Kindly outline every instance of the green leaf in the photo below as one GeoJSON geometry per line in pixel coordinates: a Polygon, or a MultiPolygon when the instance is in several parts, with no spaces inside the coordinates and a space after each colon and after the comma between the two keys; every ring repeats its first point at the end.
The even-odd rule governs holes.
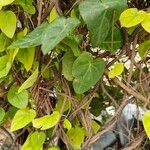
{"type": "Polygon", "coordinates": [[[29,134],[29,135],[27,139],[23,145],[21,149],[22,150],[42,150],[43,149],[43,145],[46,138],[46,137],[45,133],[41,132],[36,132],[29,134]]]}
{"type": "Polygon", "coordinates": [[[8,73],[11,67],[11,63],[9,61],[9,57],[7,55],[3,55],[5,56],[0,57],[0,78],[7,76],[8,73]]]}
{"type": "Polygon", "coordinates": [[[75,60],[75,56],[73,54],[71,50],[69,51],[67,51],[63,57],[62,62],[62,68],[63,66],[62,72],[65,77],[68,81],[72,81],[73,80],[72,71],[72,67],[75,60]]]}
{"type": "Polygon", "coordinates": [[[113,2],[112,4],[112,0],[103,0],[102,2],[99,0],[85,0],[81,2],[79,6],[80,13],[88,28],[90,32],[90,35],[93,48],[94,47],[99,47],[101,46],[101,42],[105,41],[109,33],[110,29],[118,19],[120,15],[120,14],[124,9],[126,5],[126,1],[124,0],[113,0],[113,2]]]}
{"type": "Polygon", "coordinates": [[[124,27],[128,27],[126,28],[132,27],[139,24],[140,23],[144,20],[146,16],[146,12],[141,10],[142,11],[138,11],[138,9],[136,8],[130,8],[126,10],[121,14],[120,18],[121,26],[124,27]]]}
{"type": "Polygon", "coordinates": [[[100,126],[96,121],[92,120],[91,122],[92,126],[92,128],[95,134],[97,133],[100,128],[100,126]]]}
{"type": "Polygon", "coordinates": [[[3,6],[5,6],[12,3],[14,0],[0,0],[0,7],[3,6]]]}
{"type": "MultiPolygon", "coordinates": [[[[57,103],[56,106],[55,110],[59,112],[61,112],[61,110],[63,106],[64,101],[64,97],[63,96],[59,98],[57,103]]],[[[67,99],[65,105],[63,112],[64,110],[64,112],[71,108],[71,104],[69,99],[67,99]]]]}
{"type": "Polygon", "coordinates": [[[0,36],[0,52],[3,52],[6,48],[9,41],[7,37],[6,38],[5,34],[1,33],[0,36]]]}
{"type": "Polygon", "coordinates": [[[36,114],[35,110],[31,109],[26,109],[28,108],[24,109],[21,109],[17,111],[12,121],[11,126],[11,131],[15,131],[24,127],[28,124],[35,118],[36,114]]]}
{"type": "Polygon", "coordinates": [[[57,12],[55,7],[54,6],[50,13],[49,20],[50,23],[55,20],[58,16],[57,12]]]}
{"type": "Polygon", "coordinates": [[[147,13],[145,18],[142,22],[141,24],[144,29],[148,32],[150,33],[150,13],[147,13]]]}
{"type": "Polygon", "coordinates": [[[36,82],[38,76],[38,72],[39,74],[38,67],[29,78],[22,84],[18,90],[18,94],[19,93],[24,90],[29,88],[30,87],[36,82]]]}
{"type": "Polygon", "coordinates": [[[10,38],[12,38],[14,35],[16,28],[16,20],[17,22],[16,15],[11,11],[4,11],[0,10],[0,28],[4,34],[10,38]]]}
{"type": "Polygon", "coordinates": [[[122,73],[124,70],[124,64],[122,63],[116,63],[114,66],[114,68],[110,70],[108,76],[110,77],[108,78],[113,78],[121,74],[122,74],[122,73]]]}
{"type": "Polygon", "coordinates": [[[63,123],[63,127],[67,129],[68,130],[70,130],[72,127],[72,125],[68,119],[65,119],[63,123]]]}
{"type": "Polygon", "coordinates": [[[24,49],[19,49],[19,51],[16,57],[17,57],[18,60],[23,64],[24,64],[24,66],[27,72],[28,71],[31,69],[31,68],[33,64],[35,51],[35,48],[28,48],[24,49]]]}
{"type": "Polygon", "coordinates": [[[92,54],[91,54],[87,52],[83,52],[75,61],[73,65],[72,72],[74,78],[73,83],[73,85],[75,92],[80,94],[85,92],[90,89],[90,88],[96,84],[96,83],[101,77],[105,69],[105,64],[103,60],[99,58],[93,60],[92,54]]]}
{"type": "Polygon", "coordinates": [[[78,26],[80,22],[79,21],[77,18],[70,18],[72,17],[65,19],[67,18],[60,17],[56,19],[45,29],[45,30],[42,35],[42,51],[45,55],[46,54],[49,52],[60,42],[72,31],[78,26]]]}
{"type": "Polygon", "coordinates": [[[143,118],[143,122],[144,128],[146,132],[146,133],[150,140],[150,111],[146,111],[144,114],[143,118]]]}
{"type": "Polygon", "coordinates": [[[22,90],[19,94],[18,92],[18,88],[20,87],[12,86],[8,92],[7,96],[9,103],[18,108],[25,108],[28,104],[28,91],[24,90],[22,90]]]}
{"type": "Polygon", "coordinates": [[[43,36],[41,36],[44,30],[48,27],[49,23],[46,22],[42,24],[30,33],[25,36],[24,38],[18,40],[13,43],[8,47],[9,49],[18,48],[29,48],[37,46],[41,44],[42,44],[42,39],[41,37],[43,36]]]}
{"type": "Polygon", "coordinates": [[[84,142],[85,134],[85,130],[84,129],[79,127],[77,127],[70,129],[67,133],[67,135],[71,145],[72,145],[74,149],[80,149],[81,144],[84,142]]]}
{"type": "Polygon", "coordinates": [[[53,146],[53,147],[48,148],[48,150],[59,150],[61,149],[57,146],[53,146]]]}
{"type": "Polygon", "coordinates": [[[108,35],[106,39],[104,40],[106,41],[101,42],[100,46],[102,50],[103,49],[104,49],[114,52],[120,48],[122,46],[123,38],[121,30],[115,27],[111,27],[113,28],[110,30],[108,35]]]}
{"type": "Polygon", "coordinates": [[[33,0],[15,0],[15,4],[17,4],[21,5],[23,9],[27,12],[32,15],[33,13],[34,15],[36,11],[35,8],[32,3],[33,3],[33,0]]]}
{"type": "Polygon", "coordinates": [[[40,118],[35,119],[32,121],[33,125],[33,127],[38,128],[42,129],[40,130],[45,130],[53,127],[57,124],[60,118],[60,113],[56,111],[55,111],[50,115],[46,115],[40,118]]]}
{"type": "Polygon", "coordinates": [[[140,44],[139,47],[138,51],[142,59],[143,58],[147,55],[146,54],[150,51],[150,40],[149,40],[145,41],[145,42],[140,44]]]}
{"type": "Polygon", "coordinates": [[[1,122],[4,118],[5,114],[5,110],[1,107],[0,108],[0,124],[1,122]]]}

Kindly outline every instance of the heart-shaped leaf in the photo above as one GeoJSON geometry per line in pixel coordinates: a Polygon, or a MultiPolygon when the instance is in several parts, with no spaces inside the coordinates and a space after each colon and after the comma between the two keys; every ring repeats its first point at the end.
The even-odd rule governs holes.
{"type": "Polygon", "coordinates": [[[130,27],[132,27],[139,24],[140,23],[144,20],[146,16],[146,12],[141,10],[142,11],[138,11],[138,9],[136,8],[131,8],[126,10],[121,14],[120,18],[121,26],[129,28],[130,27]]]}
{"type": "Polygon", "coordinates": [[[110,29],[118,19],[120,14],[124,9],[126,5],[126,1],[124,0],[113,0],[113,2],[112,4],[112,0],[103,0],[102,2],[99,0],[85,0],[81,2],[79,6],[80,13],[83,19],[87,25],[90,32],[91,41],[94,48],[95,47],[101,47],[101,42],[105,41],[105,40],[107,37],[110,30],[110,29]]]}
{"type": "Polygon", "coordinates": [[[83,52],[75,61],[73,65],[72,72],[74,78],[73,82],[73,86],[76,93],[83,93],[90,89],[91,87],[95,85],[98,80],[99,80],[103,73],[105,69],[105,64],[103,60],[99,58],[93,60],[92,54],[91,54],[87,52],[83,52]]]}
{"type": "Polygon", "coordinates": [[[51,115],[47,115],[40,118],[34,119],[32,122],[34,127],[37,128],[41,128],[41,130],[45,130],[53,127],[57,124],[60,118],[60,113],[56,111],[54,111],[51,115]]]}
{"type": "Polygon", "coordinates": [[[13,88],[12,86],[8,92],[7,98],[8,98],[9,103],[18,108],[25,108],[28,104],[28,92],[26,90],[22,90],[19,94],[18,92],[18,88],[20,87],[13,86],[13,88]]]}
{"type": "Polygon", "coordinates": [[[16,15],[11,11],[4,11],[0,10],[0,28],[4,34],[5,33],[9,38],[12,38],[15,32],[16,28],[16,20],[17,22],[16,15]]]}
{"type": "Polygon", "coordinates": [[[15,131],[24,127],[28,124],[35,118],[36,114],[35,110],[31,109],[26,109],[28,108],[24,109],[21,109],[17,111],[12,121],[11,126],[11,131],[15,131]]]}
{"type": "Polygon", "coordinates": [[[29,135],[27,139],[23,145],[21,149],[22,150],[42,150],[43,149],[43,145],[46,138],[46,137],[45,133],[41,132],[36,132],[29,134],[29,135]]]}

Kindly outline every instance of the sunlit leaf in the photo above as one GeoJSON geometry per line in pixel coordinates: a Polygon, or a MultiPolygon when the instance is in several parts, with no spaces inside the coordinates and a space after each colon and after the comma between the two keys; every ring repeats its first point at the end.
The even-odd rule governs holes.
{"type": "Polygon", "coordinates": [[[14,0],[0,0],[0,6],[5,6],[12,3],[14,0]]]}
{"type": "Polygon", "coordinates": [[[38,76],[39,70],[38,72],[38,67],[29,78],[22,84],[18,90],[18,92],[22,92],[20,91],[27,89],[33,85],[36,81],[38,76]]]}
{"type": "Polygon", "coordinates": [[[70,130],[72,127],[72,125],[68,119],[65,119],[63,123],[63,127],[67,129],[68,130],[70,130]]]}
{"type": "Polygon", "coordinates": [[[144,29],[148,32],[150,33],[150,13],[147,13],[147,14],[144,20],[143,20],[141,24],[144,29]]]}
{"type": "Polygon", "coordinates": [[[0,108],[0,123],[2,121],[5,115],[5,111],[1,106],[0,108]]]}
{"type": "Polygon", "coordinates": [[[29,134],[27,139],[21,148],[21,150],[42,150],[43,149],[43,145],[46,138],[46,137],[45,133],[41,132],[33,132],[35,133],[31,133],[29,134]]]}
{"type": "Polygon", "coordinates": [[[81,144],[84,142],[85,134],[85,130],[84,129],[79,127],[74,127],[76,128],[71,128],[67,133],[67,135],[71,145],[72,145],[74,149],[80,149],[81,144]]]}
{"type": "Polygon", "coordinates": [[[132,27],[139,24],[140,23],[144,20],[146,16],[146,12],[142,10],[140,11],[139,12],[137,8],[130,8],[126,10],[121,14],[120,18],[121,26],[124,27],[128,27],[126,28],[132,27]]]}
{"type": "Polygon", "coordinates": [[[144,114],[143,118],[143,122],[144,128],[146,132],[146,133],[150,140],[150,111],[146,111],[144,114]]]}
{"type": "Polygon", "coordinates": [[[108,76],[109,74],[109,78],[113,78],[120,75],[120,73],[121,75],[124,70],[124,66],[123,63],[116,63],[114,66],[114,68],[110,70],[108,76]]]}
{"type": "Polygon", "coordinates": [[[25,108],[28,104],[28,92],[26,90],[22,90],[19,94],[18,92],[18,88],[20,87],[12,86],[9,90],[7,96],[9,103],[18,108],[25,108]]]}
{"type": "Polygon", "coordinates": [[[36,114],[35,110],[31,109],[26,109],[28,108],[24,109],[21,109],[17,111],[12,121],[11,126],[11,131],[15,131],[24,127],[28,124],[35,118],[36,114]]]}
{"type": "Polygon", "coordinates": [[[40,118],[34,119],[32,122],[34,127],[36,128],[40,128],[41,130],[45,130],[53,127],[57,124],[60,118],[60,113],[56,111],[54,111],[51,115],[47,115],[40,118]]]}
{"type": "Polygon", "coordinates": [[[14,35],[16,28],[16,20],[17,22],[16,15],[11,11],[4,11],[0,10],[0,28],[4,34],[10,38],[12,38],[14,35]]]}

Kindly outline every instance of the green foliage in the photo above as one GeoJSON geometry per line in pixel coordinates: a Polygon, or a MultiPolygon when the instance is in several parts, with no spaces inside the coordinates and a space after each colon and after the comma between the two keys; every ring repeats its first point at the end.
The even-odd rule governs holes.
{"type": "Polygon", "coordinates": [[[1,0],[0,2],[0,6],[4,6],[12,3],[14,0],[1,0]]]}
{"type": "Polygon", "coordinates": [[[84,129],[79,127],[74,127],[76,128],[71,128],[67,133],[67,135],[71,145],[72,145],[75,150],[78,149],[80,149],[82,143],[83,143],[85,136],[85,130],[84,129]]]}
{"type": "MultiPolygon", "coordinates": [[[[108,42],[107,44],[108,39],[112,39],[113,39],[112,35],[108,33],[114,28],[115,21],[116,22],[118,19],[120,14],[124,9],[126,5],[126,2],[123,0],[122,1],[118,0],[114,0],[112,4],[112,1],[110,0],[106,0],[102,2],[98,0],[86,0],[82,2],[81,2],[79,6],[79,9],[84,21],[87,25],[90,32],[91,41],[94,48],[95,47],[101,47],[103,48],[104,43],[108,45],[110,45],[108,42]]],[[[114,46],[112,45],[115,44],[116,44],[116,42],[112,40],[111,40],[112,42],[110,43],[112,44],[111,48],[113,48],[118,49],[120,45],[114,46]]],[[[114,35],[116,37],[116,41],[120,41],[121,39],[118,37],[117,37],[114,35]]],[[[109,51],[109,48],[108,49],[109,51]]]]}
{"type": "Polygon", "coordinates": [[[25,109],[21,109],[17,111],[12,121],[11,126],[11,131],[15,131],[24,127],[28,124],[35,118],[36,114],[35,110],[26,108],[25,109]]]}
{"type": "Polygon", "coordinates": [[[0,10],[0,28],[4,34],[10,38],[12,38],[14,35],[16,28],[16,15],[11,11],[4,11],[0,10]]]}
{"type": "MultiPolygon", "coordinates": [[[[109,106],[114,106],[119,112],[123,97],[133,95],[136,99],[136,104],[149,108],[149,104],[148,100],[149,94],[149,58],[150,42],[149,38],[150,28],[150,14],[148,8],[149,4],[143,0],[144,4],[137,4],[138,0],[135,2],[123,0],[69,0],[62,0],[60,4],[56,1],[54,6],[53,2],[36,0],[0,0],[0,124],[7,128],[9,132],[17,131],[17,134],[13,134],[17,139],[16,144],[21,146],[23,150],[40,150],[45,149],[52,150],[61,149],[52,141],[60,137],[64,149],[87,149],[81,146],[85,146],[84,142],[94,141],[92,137],[93,133],[99,135],[108,120],[108,116],[104,116],[103,112],[109,106]],[[100,124],[91,118],[91,113],[94,118],[102,114],[102,121],[100,124]],[[45,130],[42,132],[37,132],[40,130],[45,130]]],[[[143,124],[145,130],[149,138],[149,111],[144,114],[143,124]]]]}
{"type": "Polygon", "coordinates": [[[0,124],[3,119],[5,115],[5,111],[1,106],[0,109],[0,124]]]}
{"type": "Polygon", "coordinates": [[[144,128],[149,138],[150,138],[150,111],[146,111],[144,114],[143,118],[143,122],[144,128]]]}
{"type": "Polygon", "coordinates": [[[63,123],[64,128],[67,128],[65,129],[70,130],[72,127],[72,125],[68,119],[65,119],[63,123]]]}
{"type": "Polygon", "coordinates": [[[99,80],[103,73],[105,68],[105,64],[104,61],[99,58],[95,59],[93,59],[92,55],[90,53],[86,52],[85,52],[81,54],[75,61],[72,68],[72,72],[74,80],[73,81],[73,85],[75,92],[80,94],[85,92],[90,89],[93,85],[95,85],[98,80],[99,80]]]}
{"type": "Polygon", "coordinates": [[[38,72],[38,67],[29,78],[19,87],[18,91],[19,93],[24,90],[27,89],[33,85],[37,79],[39,71],[38,72]]]}
{"type": "Polygon", "coordinates": [[[41,132],[33,132],[35,133],[30,133],[27,139],[21,149],[22,150],[43,150],[43,145],[46,138],[46,137],[45,133],[41,132]]]}
{"type": "Polygon", "coordinates": [[[116,63],[113,68],[113,69],[110,70],[108,76],[109,74],[109,78],[113,78],[121,74],[122,74],[123,70],[124,72],[124,67],[123,63],[116,63]]]}
{"type": "Polygon", "coordinates": [[[28,91],[24,90],[22,90],[19,94],[18,92],[18,88],[20,87],[12,86],[8,92],[7,96],[9,103],[18,108],[25,108],[28,104],[28,91]]]}
{"type": "Polygon", "coordinates": [[[40,118],[35,119],[31,122],[33,123],[33,127],[38,128],[42,129],[40,130],[45,130],[53,127],[57,124],[60,118],[60,113],[56,111],[54,111],[51,115],[47,115],[40,118]]]}

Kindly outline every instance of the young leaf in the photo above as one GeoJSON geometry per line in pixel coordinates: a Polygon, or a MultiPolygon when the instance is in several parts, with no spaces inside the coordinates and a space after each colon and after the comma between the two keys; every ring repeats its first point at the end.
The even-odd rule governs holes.
{"type": "Polygon", "coordinates": [[[5,56],[0,57],[0,78],[7,76],[8,73],[11,67],[11,65],[9,61],[9,57],[7,55],[3,55],[5,56]]]}
{"type": "Polygon", "coordinates": [[[17,111],[12,121],[11,126],[11,131],[15,131],[24,127],[28,124],[35,118],[36,114],[35,110],[31,109],[26,109],[28,108],[24,109],[21,109],[17,111]]]}
{"type": "Polygon", "coordinates": [[[33,125],[33,127],[38,128],[42,129],[40,130],[45,130],[53,127],[57,124],[60,118],[60,113],[56,111],[54,111],[51,115],[47,115],[43,117],[35,119],[32,121],[33,125]]]}
{"type": "Polygon", "coordinates": [[[121,14],[120,18],[121,26],[124,27],[128,27],[126,28],[132,27],[139,24],[140,23],[144,20],[146,16],[146,12],[141,10],[142,11],[138,11],[138,9],[136,8],[130,8],[126,10],[121,14]]]}
{"type": "Polygon", "coordinates": [[[55,20],[58,16],[57,12],[55,7],[54,6],[50,13],[49,20],[50,23],[55,20]]]}
{"type": "Polygon", "coordinates": [[[96,84],[96,83],[101,77],[105,69],[105,63],[102,59],[98,58],[93,60],[92,54],[91,54],[87,52],[83,52],[75,61],[73,65],[72,72],[74,78],[73,83],[73,85],[75,92],[80,94],[85,92],[90,89],[90,88],[96,84]]]}
{"type": "Polygon", "coordinates": [[[147,13],[147,14],[144,20],[143,20],[141,24],[144,29],[148,32],[150,33],[150,13],[147,13]]]}
{"type": "Polygon", "coordinates": [[[144,58],[148,52],[149,50],[150,52],[150,40],[149,40],[145,41],[145,42],[140,44],[139,47],[138,51],[142,59],[143,58],[144,58]]]}
{"type": "Polygon", "coordinates": [[[18,108],[25,108],[28,104],[28,92],[26,90],[22,90],[19,94],[18,91],[18,87],[14,86],[12,86],[8,92],[7,96],[9,103],[18,108]]]}
{"type": "Polygon", "coordinates": [[[43,149],[43,145],[46,138],[46,137],[45,133],[41,132],[36,132],[29,134],[29,135],[27,139],[21,148],[21,150],[42,150],[43,149]]]}
{"type": "Polygon", "coordinates": [[[71,145],[72,145],[74,149],[80,149],[81,144],[84,142],[85,134],[85,130],[84,129],[79,127],[74,127],[76,128],[71,128],[67,133],[67,135],[71,145]]]}
{"type": "Polygon", "coordinates": [[[16,28],[16,20],[17,22],[16,15],[11,11],[4,11],[0,10],[0,30],[1,28],[2,32],[6,34],[6,36],[9,36],[7,37],[12,38],[15,32],[16,28]]]}
{"type": "Polygon", "coordinates": [[[29,78],[22,84],[18,90],[18,94],[19,93],[24,90],[27,89],[33,85],[37,79],[39,71],[38,72],[38,67],[29,78]]]}
{"type": "Polygon", "coordinates": [[[1,106],[0,108],[0,123],[2,121],[5,115],[5,111],[1,106]]]}
{"type": "Polygon", "coordinates": [[[13,43],[8,47],[9,49],[18,48],[29,48],[37,46],[41,44],[42,42],[41,36],[44,30],[48,27],[49,23],[46,22],[42,24],[30,33],[28,34],[23,38],[18,40],[13,43]]]}
{"type": "Polygon", "coordinates": [[[109,78],[113,78],[119,75],[124,71],[124,67],[123,63],[119,63],[115,64],[113,69],[110,70],[108,76],[109,74],[109,78]]]}
{"type": "Polygon", "coordinates": [[[14,0],[0,0],[0,6],[5,6],[12,3],[14,0]]]}
{"type": "Polygon", "coordinates": [[[150,111],[146,111],[144,114],[143,118],[143,122],[144,128],[146,132],[146,133],[150,140],[150,111]]]}
{"type": "Polygon", "coordinates": [[[72,127],[72,125],[68,119],[65,119],[63,123],[63,127],[67,129],[68,130],[70,130],[72,127]]]}
{"type": "Polygon", "coordinates": [[[96,121],[92,120],[91,122],[92,126],[92,128],[95,134],[97,133],[100,128],[100,126],[96,121]]]}
{"type": "Polygon", "coordinates": [[[19,51],[16,57],[17,57],[18,60],[23,64],[24,64],[24,66],[27,72],[28,71],[31,69],[31,68],[33,64],[35,51],[35,48],[28,48],[24,49],[19,49],[19,51]]]}
{"type": "Polygon", "coordinates": [[[62,17],[58,17],[60,18],[55,19],[45,30],[42,35],[42,51],[45,55],[46,54],[49,52],[60,42],[72,31],[78,26],[80,22],[79,21],[77,18],[67,18],[67,19],[62,17]]]}
{"type": "Polygon", "coordinates": [[[63,57],[62,62],[62,68],[63,66],[62,72],[65,77],[68,81],[72,81],[73,80],[72,71],[72,67],[75,60],[75,56],[74,56],[72,51],[70,50],[71,51],[67,51],[63,57]]]}

